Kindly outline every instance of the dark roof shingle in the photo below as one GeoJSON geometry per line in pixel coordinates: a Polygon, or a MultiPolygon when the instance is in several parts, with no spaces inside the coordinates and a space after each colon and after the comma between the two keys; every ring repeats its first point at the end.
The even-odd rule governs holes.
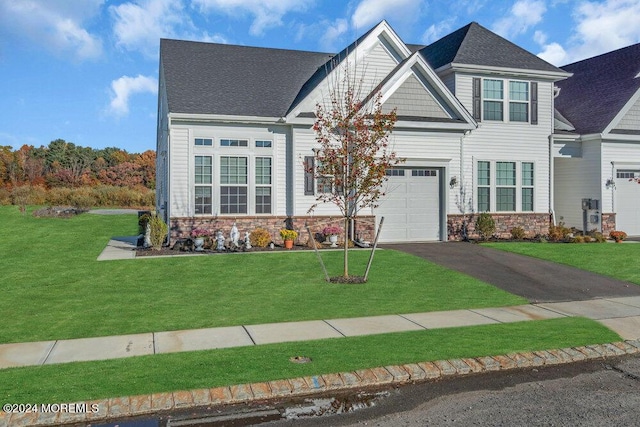
{"type": "Polygon", "coordinates": [[[562,72],[562,70],[552,65],[531,53],[474,22],[421,49],[421,53],[433,69],[437,69],[447,64],[452,63],[483,66],[553,72],[562,72]]]}
{"type": "Polygon", "coordinates": [[[235,115],[266,117],[283,117],[302,86],[332,55],[323,53],[239,46],[222,44],[162,39],[160,47],[161,60],[166,84],[169,111],[175,113],[235,115]]]}
{"type": "Polygon", "coordinates": [[[561,67],[567,71],[573,73],[573,77],[556,83],[560,89],[560,93],[555,102],[556,107],[575,127],[580,134],[602,133],[615,117],[630,99],[640,88],[640,43],[561,67]]]}

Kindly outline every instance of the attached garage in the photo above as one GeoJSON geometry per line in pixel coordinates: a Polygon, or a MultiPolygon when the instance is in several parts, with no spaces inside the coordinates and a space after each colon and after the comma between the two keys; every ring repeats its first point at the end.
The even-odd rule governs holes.
{"type": "Polygon", "coordinates": [[[442,229],[444,212],[442,181],[444,168],[412,167],[406,168],[394,168],[387,171],[388,179],[385,189],[385,194],[381,199],[378,207],[375,212],[377,217],[384,216],[384,222],[380,238],[381,242],[433,241],[442,240],[443,233],[442,229]]]}
{"type": "Polygon", "coordinates": [[[619,169],[616,173],[615,208],[616,216],[616,229],[626,232],[629,236],[640,236],[640,185],[635,181],[630,181],[631,179],[640,178],[640,170],[623,170],[619,169]]]}

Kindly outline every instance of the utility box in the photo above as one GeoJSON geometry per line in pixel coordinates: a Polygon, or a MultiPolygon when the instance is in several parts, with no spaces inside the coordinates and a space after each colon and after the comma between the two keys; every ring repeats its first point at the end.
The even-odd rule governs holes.
{"type": "Polygon", "coordinates": [[[583,221],[583,234],[587,235],[589,231],[593,230],[602,231],[601,218],[600,204],[598,199],[590,199],[586,198],[582,199],[583,221]]]}

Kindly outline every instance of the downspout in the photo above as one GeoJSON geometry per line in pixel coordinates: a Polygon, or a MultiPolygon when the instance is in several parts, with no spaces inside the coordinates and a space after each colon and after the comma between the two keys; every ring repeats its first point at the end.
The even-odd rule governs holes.
{"type": "MultiPolygon", "coordinates": [[[[615,162],[611,160],[611,179],[613,184],[610,186],[611,194],[611,212],[615,214],[616,213],[615,204],[615,162]]],[[[601,206],[601,213],[603,210],[603,206],[601,206]]]]}
{"type": "Polygon", "coordinates": [[[553,133],[549,135],[549,169],[550,167],[549,175],[549,211],[551,215],[553,225],[556,226],[556,217],[554,209],[554,167],[553,144],[553,133]]]}
{"type": "MultiPolygon", "coordinates": [[[[471,133],[470,129],[469,131],[464,131],[463,135],[460,138],[460,157],[459,174],[460,178],[459,185],[459,201],[460,205],[459,209],[463,215],[462,231],[463,235],[462,234],[463,241],[468,241],[468,227],[466,215],[466,203],[467,203],[465,194],[466,190],[465,188],[464,171],[464,157],[465,153],[464,148],[464,141],[466,136],[471,133]]],[[[448,234],[447,239],[448,241],[448,234]]]]}

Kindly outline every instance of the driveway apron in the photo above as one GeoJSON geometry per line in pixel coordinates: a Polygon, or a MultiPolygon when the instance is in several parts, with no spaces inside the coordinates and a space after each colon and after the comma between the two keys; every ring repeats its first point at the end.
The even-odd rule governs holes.
{"type": "Polygon", "coordinates": [[[602,298],[640,296],[640,286],[575,268],[535,258],[502,251],[476,244],[461,242],[449,242],[445,243],[414,243],[381,245],[385,248],[398,250],[418,256],[440,265],[466,274],[491,284],[510,293],[524,297],[531,303],[546,302],[581,301],[602,298]]]}

